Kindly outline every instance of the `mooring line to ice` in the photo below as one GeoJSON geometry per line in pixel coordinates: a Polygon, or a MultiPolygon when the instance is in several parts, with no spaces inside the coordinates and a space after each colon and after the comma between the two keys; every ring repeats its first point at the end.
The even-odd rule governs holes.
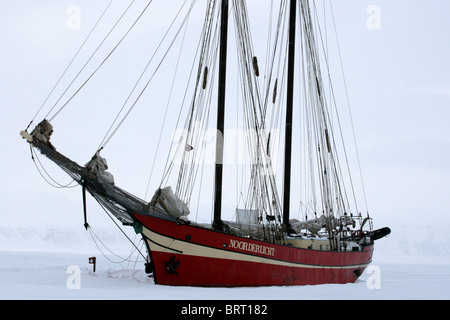
{"type": "Polygon", "coordinates": [[[147,263],[148,261],[148,260],[142,253],[136,245],[128,236],[123,230],[111,216],[107,210],[104,207],[100,202],[99,204],[100,206],[103,210],[118,228],[122,233],[128,240],[136,249],[139,253],[144,259],[147,263]]]}
{"type": "MultiPolygon", "coordinates": [[[[133,255],[134,251],[132,251],[128,257],[124,258],[115,253],[105,245],[95,233],[90,226],[87,228],[90,233],[91,236],[98,249],[105,258],[109,261],[117,264],[122,263],[126,261],[131,262],[135,262],[131,260],[131,256],[133,255]],[[97,241],[101,243],[111,254],[120,259],[122,260],[120,261],[114,261],[107,256],[102,250],[98,244],[97,241]]],[[[137,251],[142,255],[142,254],[138,249],[137,251]]],[[[144,256],[145,261],[147,261],[147,258],[146,260],[144,256]]]]}

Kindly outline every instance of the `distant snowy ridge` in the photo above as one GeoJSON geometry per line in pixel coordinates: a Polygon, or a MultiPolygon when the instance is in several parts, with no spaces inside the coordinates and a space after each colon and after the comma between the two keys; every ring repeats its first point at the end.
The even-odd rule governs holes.
{"type": "MultiPolygon", "coordinates": [[[[117,254],[129,253],[132,249],[132,245],[122,233],[120,230],[108,230],[106,229],[94,230],[95,234],[94,237],[82,227],[77,228],[65,227],[10,227],[0,226],[0,251],[18,251],[45,252],[92,253],[96,253],[101,251],[110,254],[109,250],[117,254]]],[[[140,237],[136,237],[132,234],[128,234],[131,240],[135,240],[139,243],[140,237]]]]}
{"type": "Polygon", "coordinates": [[[374,260],[380,260],[384,262],[403,263],[446,263],[450,264],[450,226],[421,227],[415,226],[398,226],[392,228],[391,235],[376,242],[375,247],[374,260]]]}
{"type": "MultiPolygon", "coordinates": [[[[23,198],[23,193],[15,191],[7,191],[0,195],[0,201],[18,204],[8,210],[0,210],[0,251],[18,251],[68,253],[93,253],[100,252],[90,233],[84,229],[83,205],[81,199],[77,198],[79,190],[66,190],[65,196],[69,196],[74,192],[76,200],[64,197],[59,194],[35,193],[27,193],[27,197],[23,198]],[[36,203],[46,203],[37,207],[36,203]]],[[[110,251],[128,254],[132,249],[132,245],[123,234],[99,207],[95,201],[88,197],[87,214],[87,219],[93,231],[99,238],[98,244],[104,252],[110,251]],[[102,247],[103,243],[107,248],[102,247]]],[[[131,227],[121,227],[130,238],[138,243],[140,239],[131,227]]]]}

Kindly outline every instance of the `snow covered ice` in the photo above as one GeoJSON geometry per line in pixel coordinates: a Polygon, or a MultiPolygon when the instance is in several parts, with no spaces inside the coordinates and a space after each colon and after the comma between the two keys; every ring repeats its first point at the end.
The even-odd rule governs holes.
{"type": "MultiPolygon", "coordinates": [[[[143,258],[134,251],[132,246],[111,221],[100,213],[92,199],[88,204],[88,220],[98,239],[93,239],[83,226],[81,203],[60,196],[39,194],[31,196],[16,209],[11,208],[7,219],[0,220],[0,298],[4,300],[13,299],[61,299],[66,300],[89,299],[108,300],[112,299],[179,300],[260,300],[379,299],[450,299],[450,228],[444,224],[430,223],[427,227],[421,222],[408,222],[382,221],[391,228],[393,234],[376,242],[372,263],[355,284],[281,287],[245,288],[202,288],[158,286],[144,272],[143,258]],[[41,202],[52,201],[52,214],[33,215],[36,200],[32,197],[39,197],[41,202]],[[93,256],[97,258],[95,274],[88,258],[93,256]],[[106,247],[121,257],[114,256],[106,247]],[[79,282],[75,277],[79,270],[79,282]],[[21,212],[27,212],[25,219],[21,212]],[[126,261],[116,263],[128,257],[126,261]]],[[[13,192],[1,194],[0,198],[18,203],[17,195],[13,192]]],[[[126,228],[127,235],[140,247],[142,243],[131,228],[126,228]]]]}
{"type": "MultiPolygon", "coordinates": [[[[427,234],[422,232],[416,239],[411,238],[411,230],[394,227],[392,236],[381,240],[375,250],[374,261],[355,284],[332,285],[282,287],[246,288],[208,288],[172,287],[155,285],[152,279],[145,274],[143,262],[135,262],[143,259],[135,253],[131,255],[130,260],[118,263],[119,258],[108,253],[109,260],[104,257],[84,228],[44,228],[40,230],[36,227],[8,228],[3,225],[0,229],[1,244],[0,249],[0,299],[61,299],[65,300],[90,299],[107,300],[111,299],[182,300],[245,300],[360,299],[450,299],[450,254],[448,250],[449,238],[448,228],[435,228],[427,234]],[[88,260],[92,255],[97,257],[96,273],[88,260]]],[[[103,243],[121,253],[124,258],[130,256],[131,248],[120,233],[96,231],[100,238],[104,236],[103,243]]]]}
{"type": "Polygon", "coordinates": [[[88,264],[88,255],[78,254],[23,252],[1,252],[0,283],[1,289],[0,298],[5,300],[14,299],[136,299],[158,300],[162,299],[185,300],[258,300],[347,299],[449,299],[450,271],[449,265],[437,264],[412,264],[374,263],[381,271],[379,287],[369,279],[372,274],[364,273],[356,284],[283,287],[251,288],[203,288],[158,286],[144,273],[142,264],[133,269],[125,265],[117,266],[98,256],[97,272],[92,272],[92,266],[88,264]],[[73,264],[81,268],[79,288],[70,280],[74,273],[68,272],[73,264]]]}
{"type": "MultiPolygon", "coordinates": [[[[107,300],[234,300],[280,300],[365,299],[369,300],[390,299],[450,299],[450,228],[445,220],[441,223],[431,220],[395,220],[391,218],[377,219],[377,227],[389,226],[392,230],[391,235],[376,242],[372,264],[354,284],[339,285],[335,284],[312,286],[247,288],[206,288],[157,286],[144,272],[143,258],[135,253],[132,246],[92,199],[88,199],[88,221],[101,242],[97,240],[98,248],[89,232],[83,228],[82,204],[78,190],[73,191],[73,198],[61,195],[55,190],[53,194],[41,193],[28,194],[25,202],[20,192],[6,191],[0,194],[0,202],[18,204],[2,212],[0,222],[0,299],[7,300],[25,299],[66,300],[90,299],[107,300]],[[102,244],[125,259],[130,256],[130,261],[115,263],[120,260],[105,248],[102,244]],[[96,273],[89,261],[91,256],[97,257],[96,273]],[[74,277],[79,269],[79,283],[74,277]],[[42,207],[37,208],[35,203],[42,203],[42,207]],[[102,253],[106,254],[110,260],[105,258],[102,253]]],[[[140,247],[141,243],[132,228],[126,228],[127,235],[140,247]]]]}

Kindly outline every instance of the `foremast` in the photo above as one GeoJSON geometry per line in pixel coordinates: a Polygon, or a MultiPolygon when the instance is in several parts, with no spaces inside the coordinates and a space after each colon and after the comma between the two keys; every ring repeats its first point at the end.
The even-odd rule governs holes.
{"type": "Polygon", "coordinates": [[[223,138],[224,130],[225,105],[226,83],[227,57],[228,24],[228,15],[229,5],[228,0],[221,0],[221,16],[220,39],[219,71],[218,105],[217,112],[216,153],[215,176],[214,214],[213,228],[222,231],[225,225],[224,224],[221,217],[222,197],[223,159],[223,154],[224,142],[223,138]]]}

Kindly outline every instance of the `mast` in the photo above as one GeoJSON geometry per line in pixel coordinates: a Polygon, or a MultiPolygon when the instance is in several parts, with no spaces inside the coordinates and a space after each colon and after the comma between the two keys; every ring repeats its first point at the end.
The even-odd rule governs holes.
{"type": "Polygon", "coordinates": [[[228,25],[228,0],[221,0],[221,19],[220,42],[219,73],[218,103],[217,118],[216,152],[215,183],[214,214],[213,227],[218,230],[222,230],[224,225],[221,218],[222,196],[223,159],[224,135],[223,137],[224,129],[225,103],[226,81],[227,51],[228,25]]]}
{"type": "Polygon", "coordinates": [[[291,174],[292,135],[292,117],[293,113],[294,73],[295,58],[296,14],[296,4],[297,0],[290,0],[289,40],[288,53],[288,68],[287,97],[286,114],[285,137],[285,152],[284,175],[283,204],[283,225],[288,233],[291,229],[289,221],[290,217],[290,196],[291,174]]]}

